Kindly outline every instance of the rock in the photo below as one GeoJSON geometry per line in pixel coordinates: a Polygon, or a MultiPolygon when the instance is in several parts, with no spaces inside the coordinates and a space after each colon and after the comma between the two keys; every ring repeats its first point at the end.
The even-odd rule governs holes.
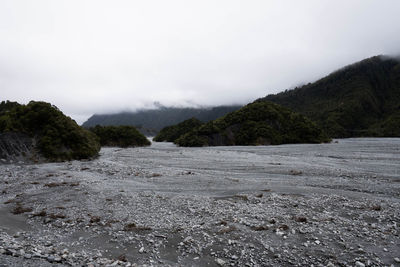
{"type": "Polygon", "coordinates": [[[216,262],[219,266],[223,266],[227,263],[225,261],[219,258],[218,259],[217,257],[216,262]]]}
{"type": "Polygon", "coordinates": [[[359,261],[356,261],[355,264],[356,267],[365,267],[365,264],[359,261]]]}
{"type": "Polygon", "coordinates": [[[142,247],[139,249],[139,253],[144,253],[145,250],[144,247],[142,247]]]}
{"type": "Polygon", "coordinates": [[[394,260],[396,263],[400,263],[400,258],[396,258],[398,257],[394,258],[394,260]]]}
{"type": "Polygon", "coordinates": [[[29,259],[33,258],[32,257],[32,255],[30,254],[26,254],[25,253],[24,258],[29,259]]]}
{"type": "Polygon", "coordinates": [[[193,241],[193,238],[191,236],[187,236],[183,241],[183,243],[188,243],[193,241]]]}

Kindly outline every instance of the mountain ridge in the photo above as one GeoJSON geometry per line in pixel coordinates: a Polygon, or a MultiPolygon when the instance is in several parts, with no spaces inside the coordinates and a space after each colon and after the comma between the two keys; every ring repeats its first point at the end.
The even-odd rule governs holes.
{"type": "Polygon", "coordinates": [[[81,125],[86,128],[98,125],[105,126],[110,126],[129,125],[137,127],[142,133],[147,134],[141,130],[144,129],[149,129],[151,134],[155,132],[150,130],[158,131],[167,126],[173,125],[194,117],[201,121],[206,122],[215,119],[240,108],[240,105],[233,105],[229,106],[220,106],[205,108],[189,108],[167,107],[161,107],[156,109],[142,110],[135,112],[123,112],[115,114],[96,114],[91,117],[81,125]]]}
{"type": "Polygon", "coordinates": [[[322,78],[312,83],[276,94],[268,95],[255,101],[270,101],[282,105],[302,114],[317,122],[331,137],[393,136],[400,136],[400,61],[398,57],[380,56],[374,56],[341,68],[322,78]]]}

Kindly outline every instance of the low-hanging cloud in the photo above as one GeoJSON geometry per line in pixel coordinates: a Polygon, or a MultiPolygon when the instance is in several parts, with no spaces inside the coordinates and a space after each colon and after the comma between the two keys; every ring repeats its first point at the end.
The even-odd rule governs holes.
{"type": "Polygon", "coordinates": [[[33,99],[51,102],[80,122],[92,114],[151,107],[154,101],[158,101],[164,105],[218,105],[248,102],[271,93],[275,93],[302,83],[311,82],[344,65],[378,54],[400,54],[400,17],[397,13],[400,8],[400,1],[395,0],[277,1],[241,1],[235,0],[207,1],[106,1],[98,0],[76,1],[24,1],[6,0],[0,2],[0,87],[2,100],[8,99],[25,103],[33,99]]]}

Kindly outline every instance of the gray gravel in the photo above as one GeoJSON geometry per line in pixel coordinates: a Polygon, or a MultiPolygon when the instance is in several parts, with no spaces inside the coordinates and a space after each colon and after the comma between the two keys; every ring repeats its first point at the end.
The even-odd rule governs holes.
{"type": "Polygon", "coordinates": [[[179,148],[170,143],[154,143],[151,147],[122,149],[104,148],[97,160],[32,165],[22,164],[0,164],[0,266],[136,266],[390,266],[399,266],[400,250],[399,226],[400,218],[400,139],[378,139],[368,138],[335,140],[332,144],[243,147],[179,148]]]}

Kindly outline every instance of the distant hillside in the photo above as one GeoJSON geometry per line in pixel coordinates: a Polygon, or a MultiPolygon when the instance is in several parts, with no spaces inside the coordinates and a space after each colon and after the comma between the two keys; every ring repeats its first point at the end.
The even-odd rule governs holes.
{"type": "Polygon", "coordinates": [[[332,137],[382,136],[400,137],[400,64],[398,59],[380,56],[376,56],[345,67],[335,72],[322,79],[310,84],[274,95],[269,95],[257,101],[270,101],[287,107],[303,114],[320,124],[323,129],[332,137]]]}
{"type": "Polygon", "coordinates": [[[15,102],[4,101],[0,103],[0,156],[3,161],[20,160],[24,160],[35,161],[39,160],[52,161],[60,161],[76,159],[85,159],[97,156],[100,149],[100,145],[96,136],[92,133],[77,125],[75,121],[65,115],[54,106],[48,103],[31,101],[28,105],[21,105],[15,102]]]}
{"type": "Polygon", "coordinates": [[[147,135],[148,133],[140,128],[151,129],[158,131],[167,126],[176,124],[188,119],[194,117],[204,122],[210,121],[222,116],[232,111],[239,109],[241,106],[236,105],[234,106],[221,106],[210,108],[175,108],[161,107],[160,109],[144,110],[136,112],[128,112],[113,114],[98,115],[96,114],[89,118],[82,126],[85,127],[92,127],[98,125],[106,126],[111,125],[117,126],[120,125],[129,125],[138,127],[138,130],[147,135]]]}
{"type": "Polygon", "coordinates": [[[230,113],[218,119],[209,122],[183,135],[174,142],[180,146],[215,146],[238,145],[274,145],[292,143],[318,143],[330,141],[328,136],[311,121],[302,115],[291,111],[286,108],[271,102],[265,101],[261,101],[249,104],[238,110],[230,113]]]}

